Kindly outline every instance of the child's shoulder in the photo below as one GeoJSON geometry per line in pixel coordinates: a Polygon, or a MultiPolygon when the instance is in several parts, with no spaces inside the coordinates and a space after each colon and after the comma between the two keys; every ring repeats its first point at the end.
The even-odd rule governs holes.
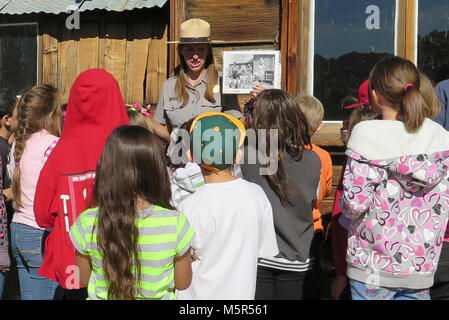
{"type": "Polygon", "coordinates": [[[317,154],[321,160],[331,160],[331,157],[329,152],[315,144],[311,144],[311,150],[317,154]]]}
{"type": "Polygon", "coordinates": [[[80,215],[81,218],[87,218],[96,217],[98,214],[98,207],[92,207],[94,208],[89,208],[83,211],[80,215]]]}
{"type": "Polygon", "coordinates": [[[241,179],[241,189],[236,191],[240,194],[244,194],[248,196],[246,197],[251,197],[260,199],[261,198],[265,199],[269,200],[268,199],[265,192],[261,186],[259,184],[248,181],[242,178],[241,179]]]}
{"type": "Polygon", "coordinates": [[[98,207],[93,207],[95,208],[89,208],[84,211],[78,216],[77,220],[84,226],[83,228],[89,227],[91,228],[97,224],[98,211],[98,207]]]}

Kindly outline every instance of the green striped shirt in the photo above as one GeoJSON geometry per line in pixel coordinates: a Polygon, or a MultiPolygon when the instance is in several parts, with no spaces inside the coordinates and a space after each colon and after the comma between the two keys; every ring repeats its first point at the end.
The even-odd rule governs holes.
{"type": "MultiPolygon", "coordinates": [[[[183,255],[190,247],[194,232],[184,214],[158,206],[153,205],[142,211],[138,212],[136,222],[139,232],[138,244],[140,249],[139,256],[141,264],[141,281],[135,285],[137,289],[136,299],[159,299],[170,300],[175,299],[174,290],[174,258],[183,255]]],[[[108,283],[102,265],[102,255],[99,251],[97,240],[97,225],[98,207],[84,211],[77,219],[70,230],[70,238],[75,248],[79,253],[90,256],[92,263],[92,271],[88,285],[88,299],[108,299],[107,294],[108,283]]]]}

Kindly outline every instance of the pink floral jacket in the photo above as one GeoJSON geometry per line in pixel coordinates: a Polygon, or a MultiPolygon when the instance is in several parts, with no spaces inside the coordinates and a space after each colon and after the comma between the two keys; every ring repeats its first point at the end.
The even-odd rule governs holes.
{"type": "Polygon", "coordinates": [[[415,136],[406,132],[401,122],[378,120],[362,122],[355,127],[347,151],[348,159],[343,184],[344,188],[340,203],[343,214],[351,220],[348,237],[347,261],[348,265],[347,275],[352,279],[377,286],[399,288],[422,289],[431,287],[439,258],[448,220],[449,202],[449,134],[441,127],[428,118],[422,128],[415,136]],[[378,151],[380,157],[376,159],[376,151],[367,151],[370,143],[373,150],[382,150],[383,145],[390,151],[378,151]],[[426,135],[429,143],[420,147],[408,145],[412,143],[426,143],[426,135]],[[439,136],[438,141],[430,141],[435,135],[439,136]],[[424,152],[406,154],[408,150],[424,152]],[[378,126],[376,133],[372,131],[378,126]],[[387,129],[391,129],[390,136],[387,129]]]}

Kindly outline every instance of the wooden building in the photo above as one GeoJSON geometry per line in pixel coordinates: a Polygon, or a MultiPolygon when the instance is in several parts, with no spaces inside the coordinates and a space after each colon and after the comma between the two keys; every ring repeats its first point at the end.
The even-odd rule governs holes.
{"type": "MultiPolygon", "coordinates": [[[[59,88],[63,101],[67,101],[71,85],[78,74],[89,68],[102,67],[116,76],[126,103],[157,103],[162,83],[170,75],[177,64],[176,46],[167,44],[167,40],[177,40],[180,23],[191,18],[201,18],[211,23],[212,38],[226,42],[214,46],[214,55],[220,67],[224,50],[261,49],[276,49],[282,52],[282,87],[294,95],[298,93],[313,94],[323,102],[328,117],[323,131],[312,140],[329,151],[334,159],[334,185],[338,180],[344,159],[344,150],[339,131],[345,115],[336,106],[345,95],[356,95],[358,85],[367,78],[369,69],[383,54],[394,54],[412,60],[436,81],[449,77],[449,65],[439,52],[448,40],[449,23],[443,17],[449,6],[449,0],[369,0],[183,0],[60,0],[56,1],[0,0],[0,86],[10,84],[17,87],[43,82],[52,84],[59,88]],[[29,57],[29,50],[35,47],[36,55],[35,68],[18,58],[29,57]],[[37,33],[22,42],[23,31],[11,30],[22,26],[35,26],[26,32],[37,33]],[[76,13],[79,13],[79,28],[67,28],[76,25],[76,13]],[[16,45],[20,54],[11,51],[11,44],[16,45]],[[432,47],[435,39],[441,41],[439,47],[432,47]],[[9,79],[12,73],[19,79],[9,79]]],[[[323,214],[331,210],[333,198],[329,197],[322,205],[323,214]]],[[[241,95],[241,105],[248,96],[241,95]]]]}

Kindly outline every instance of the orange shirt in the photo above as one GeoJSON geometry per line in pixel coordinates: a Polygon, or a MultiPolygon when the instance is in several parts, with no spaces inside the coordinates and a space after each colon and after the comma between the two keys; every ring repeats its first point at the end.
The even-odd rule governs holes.
{"type": "MultiPolygon", "coordinates": [[[[324,198],[330,195],[332,191],[332,178],[333,174],[332,167],[332,161],[329,153],[323,149],[312,143],[312,150],[317,154],[320,159],[322,164],[320,178],[320,188],[317,201],[313,212],[314,228],[314,232],[323,230],[321,215],[320,211],[318,208],[324,198]]],[[[307,150],[308,149],[306,145],[307,150]]]]}

